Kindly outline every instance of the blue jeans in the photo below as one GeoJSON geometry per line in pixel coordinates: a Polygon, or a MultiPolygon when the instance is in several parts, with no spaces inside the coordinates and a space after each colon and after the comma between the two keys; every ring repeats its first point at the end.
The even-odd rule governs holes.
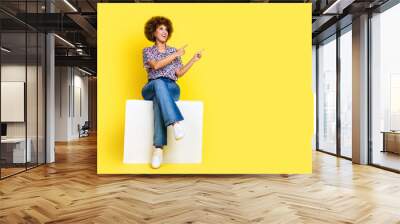
{"type": "Polygon", "coordinates": [[[180,89],[174,80],[166,78],[159,78],[154,80],[150,80],[142,89],[142,95],[145,100],[153,100],[154,120],[154,128],[153,145],[156,147],[161,148],[165,145],[167,145],[167,126],[184,119],[180,111],[175,102],[179,100],[180,93],[180,89]]]}

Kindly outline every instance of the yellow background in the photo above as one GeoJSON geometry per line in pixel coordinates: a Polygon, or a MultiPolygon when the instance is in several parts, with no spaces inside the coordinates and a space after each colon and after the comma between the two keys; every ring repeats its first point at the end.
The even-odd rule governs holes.
{"type": "Polygon", "coordinates": [[[156,173],[220,173],[310,173],[312,169],[313,97],[312,93],[311,48],[311,4],[225,3],[199,4],[181,3],[163,3],[107,4],[98,4],[98,174],[156,173]],[[203,57],[178,82],[181,88],[181,100],[200,100],[204,102],[203,145],[203,164],[165,164],[159,169],[154,170],[147,164],[123,164],[123,156],[125,105],[127,99],[142,99],[141,89],[148,79],[142,63],[142,49],[153,44],[144,38],[144,24],[151,17],[156,15],[167,16],[173,23],[174,31],[167,44],[178,48],[188,43],[186,53],[182,58],[184,64],[192,57],[196,50],[204,48],[203,57]]]}

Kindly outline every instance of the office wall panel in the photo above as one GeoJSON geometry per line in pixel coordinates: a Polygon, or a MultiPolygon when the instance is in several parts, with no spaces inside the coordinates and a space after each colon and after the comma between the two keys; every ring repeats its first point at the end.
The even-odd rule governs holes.
{"type": "Polygon", "coordinates": [[[24,82],[9,82],[1,81],[1,107],[6,109],[1,111],[1,122],[24,122],[24,98],[25,100],[24,93],[25,93],[24,86],[24,82]]]}

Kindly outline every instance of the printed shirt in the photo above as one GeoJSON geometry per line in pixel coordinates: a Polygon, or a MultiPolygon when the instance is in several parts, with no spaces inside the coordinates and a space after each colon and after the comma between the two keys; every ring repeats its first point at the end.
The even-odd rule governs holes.
{"type": "Polygon", "coordinates": [[[172,54],[177,51],[176,48],[166,45],[166,48],[163,53],[159,51],[156,45],[152,45],[154,46],[144,48],[143,51],[143,61],[144,67],[146,70],[148,74],[148,79],[155,79],[160,77],[164,77],[169,78],[176,81],[178,78],[175,72],[175,70],[183,66],[182,65],[181,57],[177,57],[169,64],[163,67],[156,70],[152,69],[148,62],[151,60],[155,60],[157,61],[162,59],[172,54]]]}

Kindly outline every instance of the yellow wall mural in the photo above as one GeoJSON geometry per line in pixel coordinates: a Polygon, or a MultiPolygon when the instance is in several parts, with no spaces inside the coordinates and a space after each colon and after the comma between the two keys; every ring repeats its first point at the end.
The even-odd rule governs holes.
{"type": "Polygon", "coordinates": [[[311,4],[225,3],[162,3],[110,4],[102,3],[98,5],[98,162],[97,170],[99,174],[133,174],[140,173],[177,174],[196,173],[215,174],[308,173],[312,172],[312,141],[314,108],[313,110],[311,51],[311,4]],[[167,44],[179,48],[187,44],[186,54],[182,56],[183,64],[187,62],[197,50],[204,49],[202,58],[178,82],[181,89],[181,101],[202,101],[204,105],[203,122],[202,162],[198,164],[165,164],[159,169],[154,170],[147,164],[123,164],[125,112],[126,101],[130,99],[142,99],[141,90],[148,77],[143,67],[142,49],[153,44],[144,37],[144,25],[149,18],[157,15],[167,17],[173,22],[174,32],[167,44]]]}

